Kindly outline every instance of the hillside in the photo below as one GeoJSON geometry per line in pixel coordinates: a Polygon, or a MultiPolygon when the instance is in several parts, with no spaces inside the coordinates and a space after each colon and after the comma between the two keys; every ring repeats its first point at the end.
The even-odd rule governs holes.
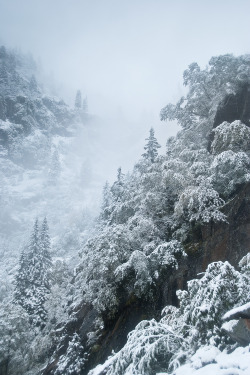
{"type": "Polygon", "coordinates": [[[77,262],[80,239],[80,235],[84,236],[87,227],[90,223],[96,209],[96,183],[91,172],[92,166],[89,161],[91,153],[90,139],[96,131],[91,125],[92,117],[82,108],[71,108],[61,99],[51,95],[39,80],[41,73],[31,55],[25,55],[18,51],[8,49],[2,46],[0,50],[0,224],[1,228],[0,245],[0,251],[2,262],[0,269],[1,288],[0,300],[7,296],[13,288],[13,281],[17,269],[20,253],[26,243],[35,218],[47,216],[52,230],[53,256],[62,262],[65,261],[72,271],[77,262]],[[71,253],[68,258],[66,254],[71,249],[71,253]],[[69,228],[62,231],[62,227],[69,228]],[[93,211],[90,215],[89,210],[93,211]]]}
{"type": "MultiPolygon", "coordinates": [[[[112,185],[106,184],[103,189],[103,203],[93,228],[83,235],[85,227],[79,217],[80,230],[73,232],[73,242],[64,242],[64,258],[77,253],[80,241],[80,257],[73,275],[55,267],[48,259],[44,261],[37,256],[44,245],[42,234],[35,223],[26,254],[41,263],[48,279],[27,293],[28,286],[33,288],[26,279],[26,270],[33,279],[37,270],[24,256],[19,260],[14,297],[3,299],[10,314],[2,313],[1,370],[3,375],[16,375],[16,363],[23,374],[30,374],[148,375],[190,372],[200,374],[199,370],[216,364],[218,373],[223,367],[231,371],[228,362],[238,353],[242,358],[248,349],[238,348],[232,333],[237,322],[223,327],[223,317],[229,310],[248,304],[250,300],[249,248],[250,230],[250,123],[250,59],[248,55],[237,57],[226,55],[211,58],[207,67],[203,70],[194,62],[183,74],[184,84],[187,88],[187,95],[174,104],[168,104],[160,111],[162,121],[178,121],[183,130],[167,141],[165,156],[158,156],[159,144],[151,128],[141,159],[136,163],[132,172],[126,175],[118,168],[116,181],[112,185]],[[24,290],[19,287],[24,279],[24,290]],[[16,334],[9,340],[12,331],[16,334]]],[[[55,144],[63,149],[61,158],[67,153],[57,140],[70,138],[81,120],[77,111],[68,109],[64,103],[43,97],[37,85],[33,95],[30,90],[31,83],[24,74],[15,82],[7,68],[12,65],[9,61],[1,64],[5,75],[1,128],[2,140],[2,172],[7,169],[23,199],[24,195],[18,177],[24,171],[31,170],[30,163],[32,159],[32,175],[44,173],[44,161],[55,144]],[[40,109],[47,116],[39,118],[40,109]],[[9,98],[9,86],[14,88],[9,98]]],[[[37,211],[43,215],[40,202],[46,201],[48,213],[54,223],[52,210],[61,216],[68,206],[57,208],[58,193],[65,194],[64,182],[58,177],[55,187],[46,187],[47,197],[40,201],[33,183],[32,192],[36,197],[28,200],[28,207],[35,205],[37,211]]],[[[10,221],[7,228],[13,228],[15,202],[8,206],[10,221]]],[[[67,230],[72,231],[65,219],[59,224],[65,227],[58,232],[59,237],[67,230]]],[[[244,363],[238,373],[250,370],[244,363]]],[[[51,249],[48,240],[46,251],[51,249]]],[[[64,195],[61,201],[68,202],[64,195]]]]}

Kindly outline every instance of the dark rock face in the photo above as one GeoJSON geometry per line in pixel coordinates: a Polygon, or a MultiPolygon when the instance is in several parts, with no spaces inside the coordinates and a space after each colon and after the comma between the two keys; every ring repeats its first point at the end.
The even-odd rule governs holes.
{"type": "Polygon", "coordinates": [[[190,242],[184,245],[188,254],[187,264],[183,266],[187,266],[187,272],[185,281],[196,277],[197,274],[205,271],[207,267],[211,262],[222,261],[227,261],[235,267],[238,268],[238,263],[250,250],[250,182],[238,188],[238,192],[225,206],[223,211],[227,216],[227,222],[215,223],[209,223],[200,227],[199,230],[193,231],[191,229],[190,238],[190,242]]]}
{"type": "MultiPolygon", "coordinates": [[[[219,105],[215,116],[213,125],[213,129],[225,121],[231,123],[236,120],[239,120],[246,125],[250,127],[250,85],[245,83],[239,90],[236,94],[231,94],[227,95],[219,105]]],[[[214,133],[212,131],[208,140],[208,151],[210,151],[212,142],[214,137],[214,133]]]]}
{"type": "Polygon", "coordinates": [[[221,124],[222,122],[226,121],[230,123],[236,120],[239,120],[245,124],[245,125],[250,126],[250,85],[245,85],[235,94],[230,94],[226,96],[219,106],[214,120],[214,128],[221,124]]]}
{"type": "Polygon", "coordinates": [[[221,223],[208,225],[202,229],[203,244],[202,247],[202,269],[205,270],[209,263],[221,260],[222,261],[228,260],[231,264],[237,268],[239,260],[250,251],[250,184],[248,183],[242,187],[238,193],[225,207],[224,212],[228,218],[228,223],[221,223]]]}

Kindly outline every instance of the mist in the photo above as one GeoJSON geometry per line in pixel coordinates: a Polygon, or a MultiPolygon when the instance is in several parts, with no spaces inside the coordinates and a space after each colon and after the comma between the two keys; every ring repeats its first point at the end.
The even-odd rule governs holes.
{"type": "Polygon", "coordinates": [[[99,131],[95,152],[99,154],[101,162],[96,168],[105,171],[106,179],[114,178],[118,167],[121,166],[125,171],[131,169],[143,152],[144,141],[148,134],[150,127],[154,127],[159,142],[162,146],[161,153],[165,152],[165,142],[169,136],[176,134],[178,127],[174,124],[166,124],[159,121],[159,110],[169,102],[175,102],[183,94],[182,73],[194,60],[204,67],[212,56],[220,54],[231,53],[238,55],[250,52],[246,48],[250,43],[249,23],[248,16],[250,9],[249,1],[205,2],[195,1],[142,0],[125,2],[110,0],[105,1],[55,0],[51,1],[13,0],[8,1],[0,0],[0,43],[12,48],[19,48],[24,52],[30,52],[42,67],[44,74],[57,88],[57,95],[62,97],[73,106],[76,90],[80,88],[83,96],[87,96],[90,113],[95,116],[99,131]]]}

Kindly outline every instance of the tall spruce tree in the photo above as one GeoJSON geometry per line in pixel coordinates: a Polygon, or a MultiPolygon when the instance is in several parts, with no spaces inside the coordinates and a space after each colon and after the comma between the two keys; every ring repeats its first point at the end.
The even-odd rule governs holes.
{"type": "Polygon", "coordinates": [[[154,130],[155,129],[151,128],[149,138],[146,138],[146,141],[148,141],[144,148],[146,151],[142,156],[146,159],[150,160],[153,163],[158,155],[158,151],[156,150],[161,147],[157,141],[157,140],[154,135],[154,130]]]}
{"type": "Polygon", "coordinates": [[[25,302],[24,299],[25,301],[26,290],[28,286],[28,277],[27,273],[28,265],[27,254],[22,250],[19,262],[19,266],[17,275],[16,276],[16,280],[15,298],[18,302],[19,304],[23,306],[25,302]]]}
{"type": "Polygon", "coordinates": [[[119,201],[123,193],[124,187],[124,175],[122,172],[121,167],[119,167],[117,171],[117,179],[112,186],[111,189],[110,189],[113,196],[114,201],[119,201]]]}
{"type": "Polygon", "coordinates": [[[75,101],[75,109],[79,110],[80,108],[81,110],[82,104],[82,98],[81,91],[79,90],[77,90],[75,101]]]}
{"type": "Polygon", "coordinates": [[[111,190],[109,185],[107,181],[106,182],[103,188],[103,195],[101,208],[100,219],[105,221],[106,219],[107,221],[110,215],[111,205],[113,201],[112,196],[111,190]]]}
{"type": "Polygon", "coordinates": [[[47,313],[44,306],[46,297],[50,291],[51,281],[51,266],[50,243],[49,231],[46,217],[42,223],[41,232],[39,229],[38,220],[36,219],[27,248],[27,250],[22,252],[20,259],[18,272],[16,277],[15,296],[15,300],[27,311],[31,318],[32,323],[43,328],[47,313]]]}

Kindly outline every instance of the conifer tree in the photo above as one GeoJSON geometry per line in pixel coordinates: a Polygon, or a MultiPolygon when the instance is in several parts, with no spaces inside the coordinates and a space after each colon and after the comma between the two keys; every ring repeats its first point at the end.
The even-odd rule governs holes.
{"type": "Polygon", "coordinates": [[[83,373],[84,368],[84,364],[86,360],[86,356],[84,352],[84,349],[81,343],[80,336],[76,333],[74,333],[73,336],[72,340],[69,342],[66,354],[61,356],[59,359],[56,372],[54,373],[57,375],[65,374],[66,375],[79,375],[83,373]]]}
{"type": "Polygon", "coordinates": [[[75,109],[79,110],[80,108],[81,110],[82,104],[82,100],[81,91],[79,90],[77,90],[75,101],[75,109]]]}
{"type": "Polygon", "coordinates": [[[50,289],[51,273],[51,268],[52,264],[51,257],[51,243],[49,233],[49,229],[48,225],[47,218],[45,217],[42,223],[41,229],[40,240],[41,265],[41,278],[44,285],[47,289],[50,289]]]}
{"type": "Polygon", "coordinates": [[[119,201],[122,195],[124,188],[124,175],[122,172],[121,167],[119,167],[117,171],[117,179],[114,183],[111,188],[111,191],[113,195],[113,197],[115,201],[119,201]]]}
{"type": "Polygon", "coordinates": [[[36,219],[34,225],[33,229],[28,246],[27,257],[27,275],[29,283],[35,283],[37,282],[38,274],[38,268],[40,253],[40,245],[39,230],[39,226],[38,219],[36,219]]]}
{"type": "Polygon", "coordinates": [[[100,218],[103,220],[107,220],[109,218],[110,214],[110,206],[112,203],[112,196],[110,187],[108,183],[109,182],[106,182],[103,188],[103,197],[102,201],[100,218]]]}
{"type": "Polygon", "coordinates": [[[48,226],[46,218],[45,218],[42,224],[41,233],[39,230],[38,220],[36,219],[27,248],[27,250],[22,252],[20,259],[19,269],[16,277],[15,300],[27,311],[31,318],[32,323],[43,328],[47,313],[44,306],[47,294],[50,292],[51,276],[51,266],[50,243],[50,239],[48,231],[48,226]]]}
{"type": "Polygon", "coordinates": [[[149,138],[146,138],[146,141],[148,141],[144,148],[146,151],[142,156],[146,159],[150,160],[153,164],[155,161],[155,160],[158,155],[158,153],[157,149],[161,147],[154,136],[154,130],[155,129],[151,128],[149,138]]]}
{"type": "Polygon", "coordinates": [[[19,267],[18,272],[16,277],[16,281],[15,298],[18,301],[21,306],[24,302],[26,289],[28,285],[28,280],[27,271],[28,265],[27,254],[22,250],[19,262],[19,267]]]}

